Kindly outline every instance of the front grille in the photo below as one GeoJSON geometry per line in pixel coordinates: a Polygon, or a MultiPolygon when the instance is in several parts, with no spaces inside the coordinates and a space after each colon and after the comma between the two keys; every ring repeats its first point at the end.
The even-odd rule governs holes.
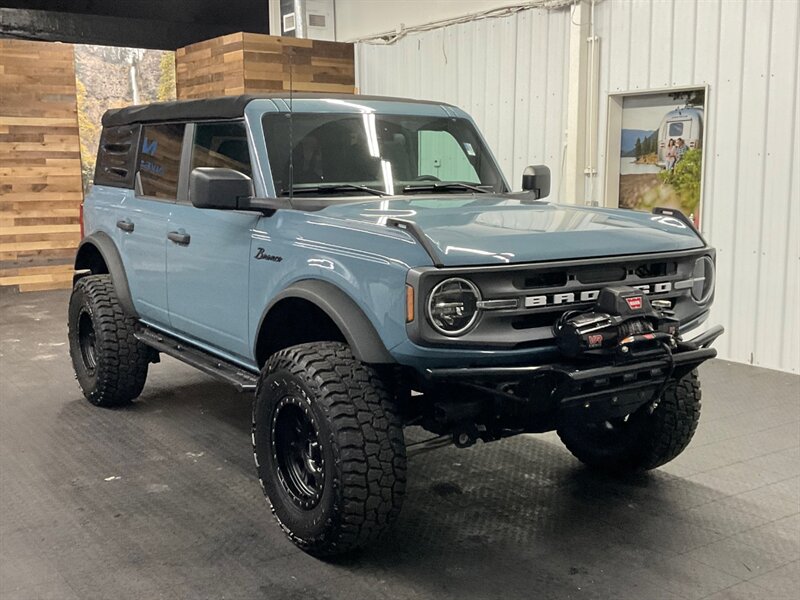
{"type": "Polygon", "coordinates": [[[469,269],[426,269],[418,281],[420,299],[426,298],[433,286],[443,279],[451,276],[466,277],[477,285],[484,301],[516,299],[516,307],[482,311],[477,324],[469,333],[457,338],[445,338],[435,333],[425,320],[409,325],[409,335],[418,342],[437,345],[512,348],[533,348],[553,343],[552,326],[561,315],[570,310],[582,310],[592,306],[602,288],[622,285],[641,288],[652,299],[669,299],[678,319],[687,319],[697,313],[698,307],[691,299],[687,289],[680,289],[674,284],[691,278],[694,262],[701,251],[679,253],[671,257],[599,259],[595,262],[583,261],[552,263],[544,265],[515,265],[469,269]]]}

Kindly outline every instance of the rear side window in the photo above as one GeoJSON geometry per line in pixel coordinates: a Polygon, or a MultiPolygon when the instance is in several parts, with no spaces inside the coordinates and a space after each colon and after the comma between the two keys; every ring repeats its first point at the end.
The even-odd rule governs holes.
{"type": "Polygon", "coordinates": [[[244,122],[233,122],[231,123],[201,123],[196,125],[192,151],[191,168],[204,167],[227,168],[238,171],[250,176],[252,172],[244,122]]]}
{"type": "Polygon", "coordinates": [[[140,176],[142,195],[167,200],[175,200],[177,195],[182,143],[185,124],[159,124],[142,127],[138,169],[140,176]]]}
{"type": "Polygon", "coordinates": [[[129,125],[128,126],[108,127],[103,129],[100,140],[94,178],[95,185],[129,188],[133,188],[136,163],[136,153],[139,137],[140,125],[129,125]]]}

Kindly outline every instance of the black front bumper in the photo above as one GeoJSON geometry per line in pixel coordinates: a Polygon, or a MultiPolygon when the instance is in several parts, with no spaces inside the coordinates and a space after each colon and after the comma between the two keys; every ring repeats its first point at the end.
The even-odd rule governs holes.
{"type": "Polygon", "coordinates": [[[579,416],[585,419],[601,421],[630,414],[647,402],[652,402],[670,379],[679,379],[707,360],[716,357],[717,351],[709,346],[724,331],[720,325],[689,341],[679,343],[670,356],[666,355],[620,364],[593,362],[569,362],[534,366],[432,369],[426,372],[427,380],[434,385],[462,385],[512,402],[541,405],[542,410],[556,409],[561,417],[579,416]]]}

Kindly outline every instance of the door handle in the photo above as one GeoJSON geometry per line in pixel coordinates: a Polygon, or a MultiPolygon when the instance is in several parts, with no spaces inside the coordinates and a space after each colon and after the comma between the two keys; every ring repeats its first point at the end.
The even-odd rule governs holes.
{"type": "Polygon", "coordinates": [[[184,232],[176,231],[172,231],[167,234],[167,238],[173,242],[179,245],[188,245],[190,242],[190,235],[184,232]]]}
{"type": "Polygon", "coordinates": [[[122,220],[118,220],[116,223],[116,227],[124,231],[129,233],[134,231],[134,223],[127,219],[122,220]]]}

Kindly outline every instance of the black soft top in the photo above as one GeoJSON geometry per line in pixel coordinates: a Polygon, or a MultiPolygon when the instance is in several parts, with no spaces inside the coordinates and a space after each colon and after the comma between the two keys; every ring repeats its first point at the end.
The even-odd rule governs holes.
{"type": "MultiPolygon", "coordinates": [[[[196,120],[227,119],[242,117],[247,104],[256,99],[276,99],[289,100],[289,92],[282,92],[271,94],[243,95],[156,103],[144,105],[139,105],[107,110],[102,117],[103,126],[112,127],[138,123],[196,120]]],[[[382,100],[386,101],[435,104],[441,105],[446,103],[414,100],[413,99],[375,96],[340,94],[295,93],[291,96],[297,100],[307,99],[382,100]]]]}

